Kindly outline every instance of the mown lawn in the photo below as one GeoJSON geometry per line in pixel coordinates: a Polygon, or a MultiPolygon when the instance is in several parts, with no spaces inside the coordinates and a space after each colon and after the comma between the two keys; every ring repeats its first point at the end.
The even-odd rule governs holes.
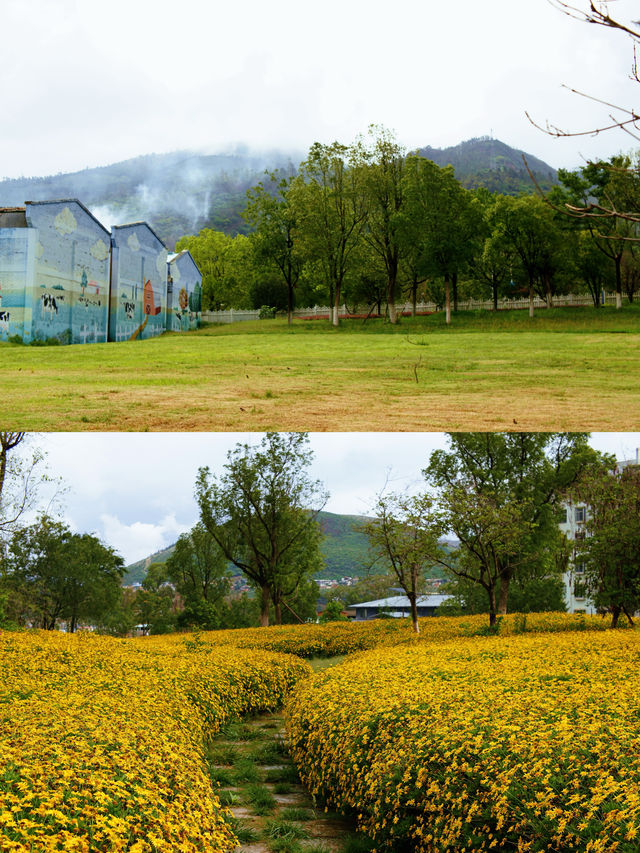
{"type": "Polygon", "coordinates": [[[290,329],[280,319],[209,327],[184,335],[170,334],[149,341],[65,347],[27,347],[0,343],[0,425],[23,430],[341,430],[427,431],[432,430],[556,429],[625,430],[640,426],[640,307],[633,305],[616,310],[583,308],[538,310],[532,322],[526,312],[460,312],[447,329],[442,314],[404,319],[397,328],[380,321],[346,321],[336,330],[325,321],[296,321],[290,329]]]}

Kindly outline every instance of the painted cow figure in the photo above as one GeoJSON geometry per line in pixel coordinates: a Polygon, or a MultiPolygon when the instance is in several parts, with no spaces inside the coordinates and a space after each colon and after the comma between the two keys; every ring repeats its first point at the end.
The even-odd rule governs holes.
{"type": "Polygon", "coordinates": [[[47,312],[49,315],[49,319],[58,315],[58,306],[56,298],[52,294],[44,293],[41,298],[42,300],[42,311],[43,317],[47,312]]]}

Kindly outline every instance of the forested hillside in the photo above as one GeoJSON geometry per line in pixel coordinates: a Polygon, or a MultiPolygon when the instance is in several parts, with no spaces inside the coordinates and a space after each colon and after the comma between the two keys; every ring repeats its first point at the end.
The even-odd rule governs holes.
{"type": "MultiPolygon", "coordinates": [[[[206,227],[232,235],[248,232],[248,226],[240,215],[246,203],[246,191],[263,179],[265,170],[281,170],[286,174],[294,173],[304,153],[292,151],[276,151],[260,154],[241,152],[226,154],[203,154],[191,151],[178,151],[165,154],[150,154],[99,168],[88,168],[78,172],[41,177],[0,180],[0,207],[21,205],[27,200],[41,200],[59,198],[79,198],[107,227],[137,220],[147,220],[171,249],[183,234],[194,234],[206,227]]],[[[532,190],[532,185],[521,158],[522,153],[497,140],[483,138],[470,140],[446,149],[420,148],[419,153],[440,165],[453,164],[458,181],[468,187],[486,186],[490,190],[509,194],[532,190]]],[[[551,167],[531,155],[525,155],[541,186],[547,187],[556,181],[556,173],[551,167]]]]}
{"type": "Polygon", "coordinates": [[[557,172],[547,164],[530,154],[513,148],[498,140],[488,137],[482,137],[469,140],[452,147],[441,149],[426,147],[418,149],[418,153],[440,166],[453,165],[457,180],[468,189],[484,187],[491,191],[509,195],[532,191],[532,182],[525,165],[524,158],[541,188],[547,190],[558,183],[557,172]]]}

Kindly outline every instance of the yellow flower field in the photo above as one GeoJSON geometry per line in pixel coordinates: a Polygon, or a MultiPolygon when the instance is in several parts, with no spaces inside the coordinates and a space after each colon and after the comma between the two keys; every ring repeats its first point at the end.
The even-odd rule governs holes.
{"type": "Polygon", "coordinates": [[[331,807],[358,815],[360,826],[376,839],[378,850],[402,841],[402,848],[418,851],[617,851],[635,853],[640,849],[640,633],[633,631],[583,632],[466,638],[365,652],[299,685],[285,709],[291,752],[309,789],[331,807]]]}
{"type": "MultiPolygon", "coordinates": [[[[409,619],[380,619],[367,622],[332,622],[325,624],[306,624],[212,631],[199,633],[195,642],[204,647],[229,645],[239,648],[252,648],[294,654],[304,658],[337,656],[380,647],[404,644],[440,643],[458,637],[474,636],[486,630],[488,619],[487,614],[474,616],[425,618],[419,620],[421,632],[416,638],[409,619]]],[[[555,613],[509,614],[503,618],[500,627],[500,634],[505,636],[524,631],[532,633],[547,632],[562,632],[574,630],[600,631],[610,628],[610,617],[555,613]]],[[[165,647],[170,643],[182,648],[188,640],[185,635],[175,634],[168,636],[144,638],[140,641],[151,647],[165,647]]]]}
{"type": "Polygon", "coordinates": [[[278,707],[297,680],[309,676],[309,664],[289,656],[230,648],[204,650],[193,644],[156,641],[152,647],[135,640],[40,632],[20,634],[0,634],[0,851],[129,851],[133,853],[158,853],[233,850],[236,842],[212,786],[204,760],[204,741],[236,715],[278,707]]]}

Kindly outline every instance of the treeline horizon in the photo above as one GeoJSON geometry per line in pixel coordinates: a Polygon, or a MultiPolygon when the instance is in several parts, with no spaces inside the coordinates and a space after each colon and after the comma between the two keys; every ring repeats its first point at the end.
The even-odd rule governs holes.
{"type": "Polygon", "coordinates": [[[297,169],[271,172],[248,192],[243,216],[251,231],[234,237],[208,227],[178,240],[176,250],[188,249],[203,273],[203,310],[272,308],[290,314],[295,306],[331,305],[333,323],[337,326],[339,306],[362,306],[397,323],[396,302],[432,301],[446,310],[448,323],[462,298],[491,299],[496,310],[499,299],[528,298],[532,314],[534,297],[540,297],[551,307],[556,296],[587,293],[598,308],[603,290],[616,292],[616,307],[621,307],[623,296],[632,302],[640,284],[640,263],[633,224],[615,216],[594,217],[575,213],[596,201],[627,209],[636,203],[635,155],[622,155],[572,171],[558,170],[559,184],[540,197],[532,181],[529,194],[507,195],[480,187],[468,190],[455,176],[453,166],[439,166],[418,153],[408,153],[385,128],[375,126],[351,145],[315,143],[297,169]]]}

